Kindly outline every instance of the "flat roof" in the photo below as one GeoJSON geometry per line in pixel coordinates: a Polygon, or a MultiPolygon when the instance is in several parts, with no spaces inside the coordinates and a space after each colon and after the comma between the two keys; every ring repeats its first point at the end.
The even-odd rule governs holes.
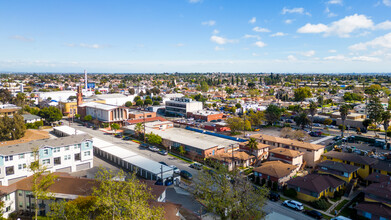
{"type": "Polygon", "coordinates": [[[56,130],[68,135],[73,135],[77,134],[75,135],[85,134],[85,132],[68,126],[67,125],[63,125],[63,126],[54,127],[53,130],[56,130]]]}
{"type": "MultiPolygon", "coordinates": [[[[227,147],[233,144],[238,144],[241,142],[231,140],[210,135],[205,134],[184,129],[180,128],[169,128],[164,130],[160,130],[152,128],[146,123],[145,130],[146,128],[146,133],[153,133],[158,135],[164,139],[168,140],[193,147],[200,149],[205,150],[218,146],[218,148],[222,148],[227,147]]],[[[131,129],[129,130],[134,130],[135,125],[130,125],[125,128],[131,129]]]]}
{"type": "Polygon", "coordinates": [[[112,105],[100,103],[94,102],[87,102],[89,103],[84,103],[79,106],[82,107],[88,107],[100,109],[106,110],[110,110],[120,107],[118,106],[112,105]]]}

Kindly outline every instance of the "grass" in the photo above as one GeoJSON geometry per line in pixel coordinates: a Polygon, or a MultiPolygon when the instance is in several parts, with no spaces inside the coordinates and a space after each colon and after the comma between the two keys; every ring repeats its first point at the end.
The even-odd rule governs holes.
{"type": "Polygon", "coordinates": [[[188,163],[192,163],[194,162],[190,160],[182,157],[180,157],[171,153],[168,153],[168,155],[169,155],[176,158],[188,163]]]}
{"type": "Polygon", "coordinates": [[[349,200],[344,200],[340,203],[333,209],[331,213],[333,214],[336,212],[334,211],[339,211],[345,204],[349,202],[349,200]]]}

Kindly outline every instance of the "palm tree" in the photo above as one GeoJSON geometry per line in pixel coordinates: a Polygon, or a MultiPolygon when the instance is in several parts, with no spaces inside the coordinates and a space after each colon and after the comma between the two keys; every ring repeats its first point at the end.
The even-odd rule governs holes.
{"type": "Polygon", "coordinates": [[[350,106],[345,104],[341,106],[340,105],[339,111],[341,116],[342,124],[341,135],[343,138],[344,134],[345,126],[345,121],[348,114],[348,112],[350,108],[350,106]]]}
{"type": "Polygon", "coordinates": [[[140,122],[141,123],[137,123],[135,126],[135,131],[136,133],[140,133],[143,132],[144,128],[144,125],[140,122]]]}
{"type": "Polygon", "coordinates": [[[383,112],[382,115],[383,126],[385,131],[385,140],[387,143],[387,132],[389,125],[389,121],[390,123],[391,116],[390,112],[386,110],[386,111],[383,112]]]}
{"type": "Polygon", "coordinates": [[[247,147],[250,149],[250,153],[253,154],[253,150],[256,149],[257,149],[258,143],[255,138],[250,138],[246,146],[247,147]]]}
{"type": "Polygon", "coordinates": [[[317,104],[315,102],[311,101],[309,106],[309,110],[311,117],[311,131],[312,131],[314,116],[317,112],[317,104]]]}

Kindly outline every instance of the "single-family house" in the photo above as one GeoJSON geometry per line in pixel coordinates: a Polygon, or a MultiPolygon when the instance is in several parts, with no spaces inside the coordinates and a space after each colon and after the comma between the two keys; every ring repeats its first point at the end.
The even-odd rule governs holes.
{"type": "Polygon", "coordinates": [[[263,163],[262,164],[262,165],[253,169],[254,174],[255,178],[259,178],[260,180],[265,179],[265,181],[268,181],[277,182],[279,186],[285,185],[285,183],[293,177],[296,173],[299,167],[297,166],[286,163],[279,161],[268,161],[263,163]]]}

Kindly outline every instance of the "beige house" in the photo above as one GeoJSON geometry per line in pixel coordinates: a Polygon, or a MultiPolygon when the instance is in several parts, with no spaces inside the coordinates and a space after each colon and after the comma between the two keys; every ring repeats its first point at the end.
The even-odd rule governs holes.
{"type": "Polygon", "coordinates": [[[274,160],[278,160],[297,166],[298,166],[299,169],[302,166],[303,162],[303,157],[304,153],[300,152],[301,151],[292,150],[285,148],[280,148],[275,148],[269,151],[269,160],[274,161],[274,160]]]}
{"type": "Polygon", "coordinates": [[[282,186],[296,174],[298,167],[290,164],[279,161],[267,161],[260,166],[253,169],[254,175],[256,178],[259,177],[261,181],[261,179],[269,180],[273,182],[277,182],[279,186],[282,186]]]}

